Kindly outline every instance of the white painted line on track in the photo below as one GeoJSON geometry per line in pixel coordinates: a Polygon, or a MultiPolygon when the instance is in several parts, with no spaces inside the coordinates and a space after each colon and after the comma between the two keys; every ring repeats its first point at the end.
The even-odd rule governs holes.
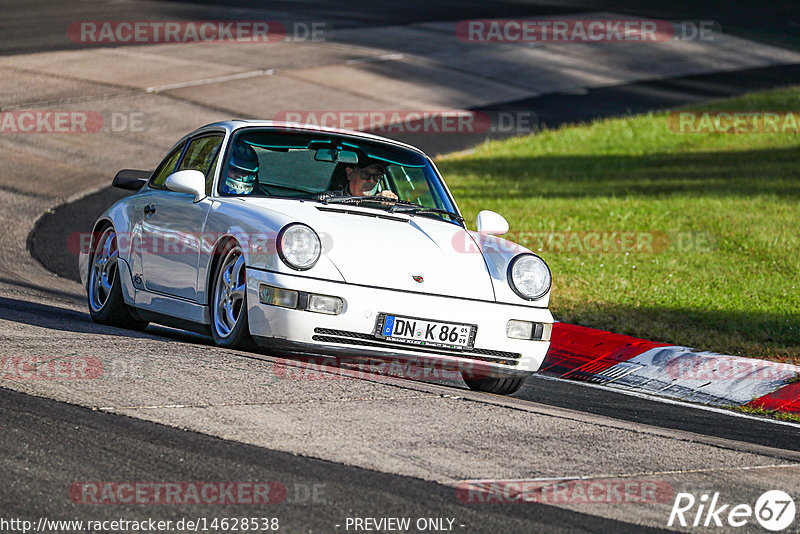
{"type": "MultiPolygon", "coordinates": [[[[690,469],[684,469],[660,471],[649,471],[629,473],[590,475],[570,475],[558,477],[525,478],[517,479],[503,479],[503,482],[555,482],[569,480],[584,480],[609,479],[637,477],[661,475],[672,475],[704,473],[731,472],[770,469],[800,468],[800,463],[791,463],[789,464],[777,464],[712,468],[690,469]]],[[[459,482],[464,483],[480,483],[493,482],[495,479],[467,479],[459,482]]]]}
{"type": "Polygon", "coordinates": [[[350,59],[345,61],[345,65],[351,65],[376,62],[387,61],[400,60],[404,58],[404,54],[400,53],[392,53],[388,54],[361,58],[350,59]]]}
{"type": "Polygon", "coordinates": [[[580,381],[567,380],[534,373],[533,378],[554,381],[571,383],[584,387],[594,388],[658,402],[717,413],[751,420],[764,422],[796,428],[800,429],[800,423],[796,423],[788,421],[784,421],[763,417],[759,417],[725,408],[721,408],[700,404],[686,402],[654,395],[616,387],[610,387],[597,384],[580,381]]]}
{"type": "MultiPolygon", "coordinates": [[[[273,75],[277,72],[276,69],[263,69],[216,77],[151,87],[145,89],[145,93],[157,93],[171,90],[198,86],[263,76],[273,75]]],[[[351,65],[376,62],[400,60],[404,58],[404,54],[398,53],[391,53],[378,56],[365,57],[346,60],[344,64],[351,65]]]]}
{"type": "Polygon", "coordinates": [[[184,88],[223,82],[269,75],[273,75],[276,71],[275,69],[260,69],[262,70],[251,71],[211,78],[196,80],[146,88],[145,93],[157,93],[169,90],[184,88]]]}

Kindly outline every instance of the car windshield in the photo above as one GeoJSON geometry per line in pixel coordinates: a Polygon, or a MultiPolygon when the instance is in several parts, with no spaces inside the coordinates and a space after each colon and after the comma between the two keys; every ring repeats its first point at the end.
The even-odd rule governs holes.
{"type": "Polygon", "coordinates": [[[219,182],[218,193],[223,196],[246,196],[314,199],[322,202],[355,204],[458,222],[457,210],[440,179],[427,158],[414,151],[374,141],[341,135],[312,132],[289,132],[266,129],[248,128],[235,133],[231,143],[219,182]],[[363,168],[376,163],[383,167],[385,173],[380,171],[380,167],[369,167],[370,171],[363,171],[377,181],[371,193],[377,195],[387,190],[397,195],[397,201],[379,200],[377,196],[351,197],[348,187],[347,167],[363,168]]]}

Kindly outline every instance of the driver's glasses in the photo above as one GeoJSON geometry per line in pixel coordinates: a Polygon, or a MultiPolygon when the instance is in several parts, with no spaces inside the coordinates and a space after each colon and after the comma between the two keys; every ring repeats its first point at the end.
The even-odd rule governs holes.
{"type": "Polygon", "coordinates": [[[360,169],[360,176],[362,180],[366,181],[370,181],[377,182],[381,180],[386,176],[384,172],[376,173],[370,173],[363,169],[360,169]]]}

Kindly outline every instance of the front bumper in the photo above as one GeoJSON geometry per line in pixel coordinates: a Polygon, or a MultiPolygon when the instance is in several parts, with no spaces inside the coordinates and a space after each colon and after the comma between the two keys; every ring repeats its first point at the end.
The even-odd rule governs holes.
{"type": "Polygon", "coordinates": [[[366,287],[259,270],[248,268],[247,298],[250,333],[261,344],[282,352],[306,355],[331,355],[340,358],[391,359],[432,362],[476,374],[511,375],[527,375],[539,369],[549,347],[549,335],[542,341],[511,339],[506,336],[506,323],[512,319],[552,325],[552,314],[546,309],[366,287]],[[466,351],[415,346],[382,340],[374,336],[379,312],[478,325],[473,349],[466,351]],[[346,305],[341,315],[328,315],[261,304],[258,291],[261,284],[344,298],[346,305]]]}

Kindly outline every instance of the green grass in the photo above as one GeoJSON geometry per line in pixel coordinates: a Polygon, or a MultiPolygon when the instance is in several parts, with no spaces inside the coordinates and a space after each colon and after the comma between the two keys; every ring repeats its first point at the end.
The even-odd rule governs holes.
{"type": "Polygon", "coordinates": [[[748,406],[739,406],[734,408],[737,411],[750,414],[763,416],[779,420],[794,422],[800,422],[800,414],[789,412],[783,412],[774,410],[770,410],[762,408],[756,408],[748,406]]]}
{"type": "MultiPolygon", "coordinates": [[[[508,219],[512,231],[506,236],[538,252],[537,236],[544,232],[638,232],[656,237],[656,252],[605,253],[541,250],[553,273],[551,308],[557,319],[626,334],[718,352],[786,361],[800,358],[800,134],[689,134],[670,131],[665,112],[562,127],[535,135],[484,143],[468,153],[446,156],[437,162],[468,221],[483,209],[498,211],[508,219]]],[[[688,109],[727,110],[800,111],[800,88],[794,87],[709,103],[688,109]]]]}

